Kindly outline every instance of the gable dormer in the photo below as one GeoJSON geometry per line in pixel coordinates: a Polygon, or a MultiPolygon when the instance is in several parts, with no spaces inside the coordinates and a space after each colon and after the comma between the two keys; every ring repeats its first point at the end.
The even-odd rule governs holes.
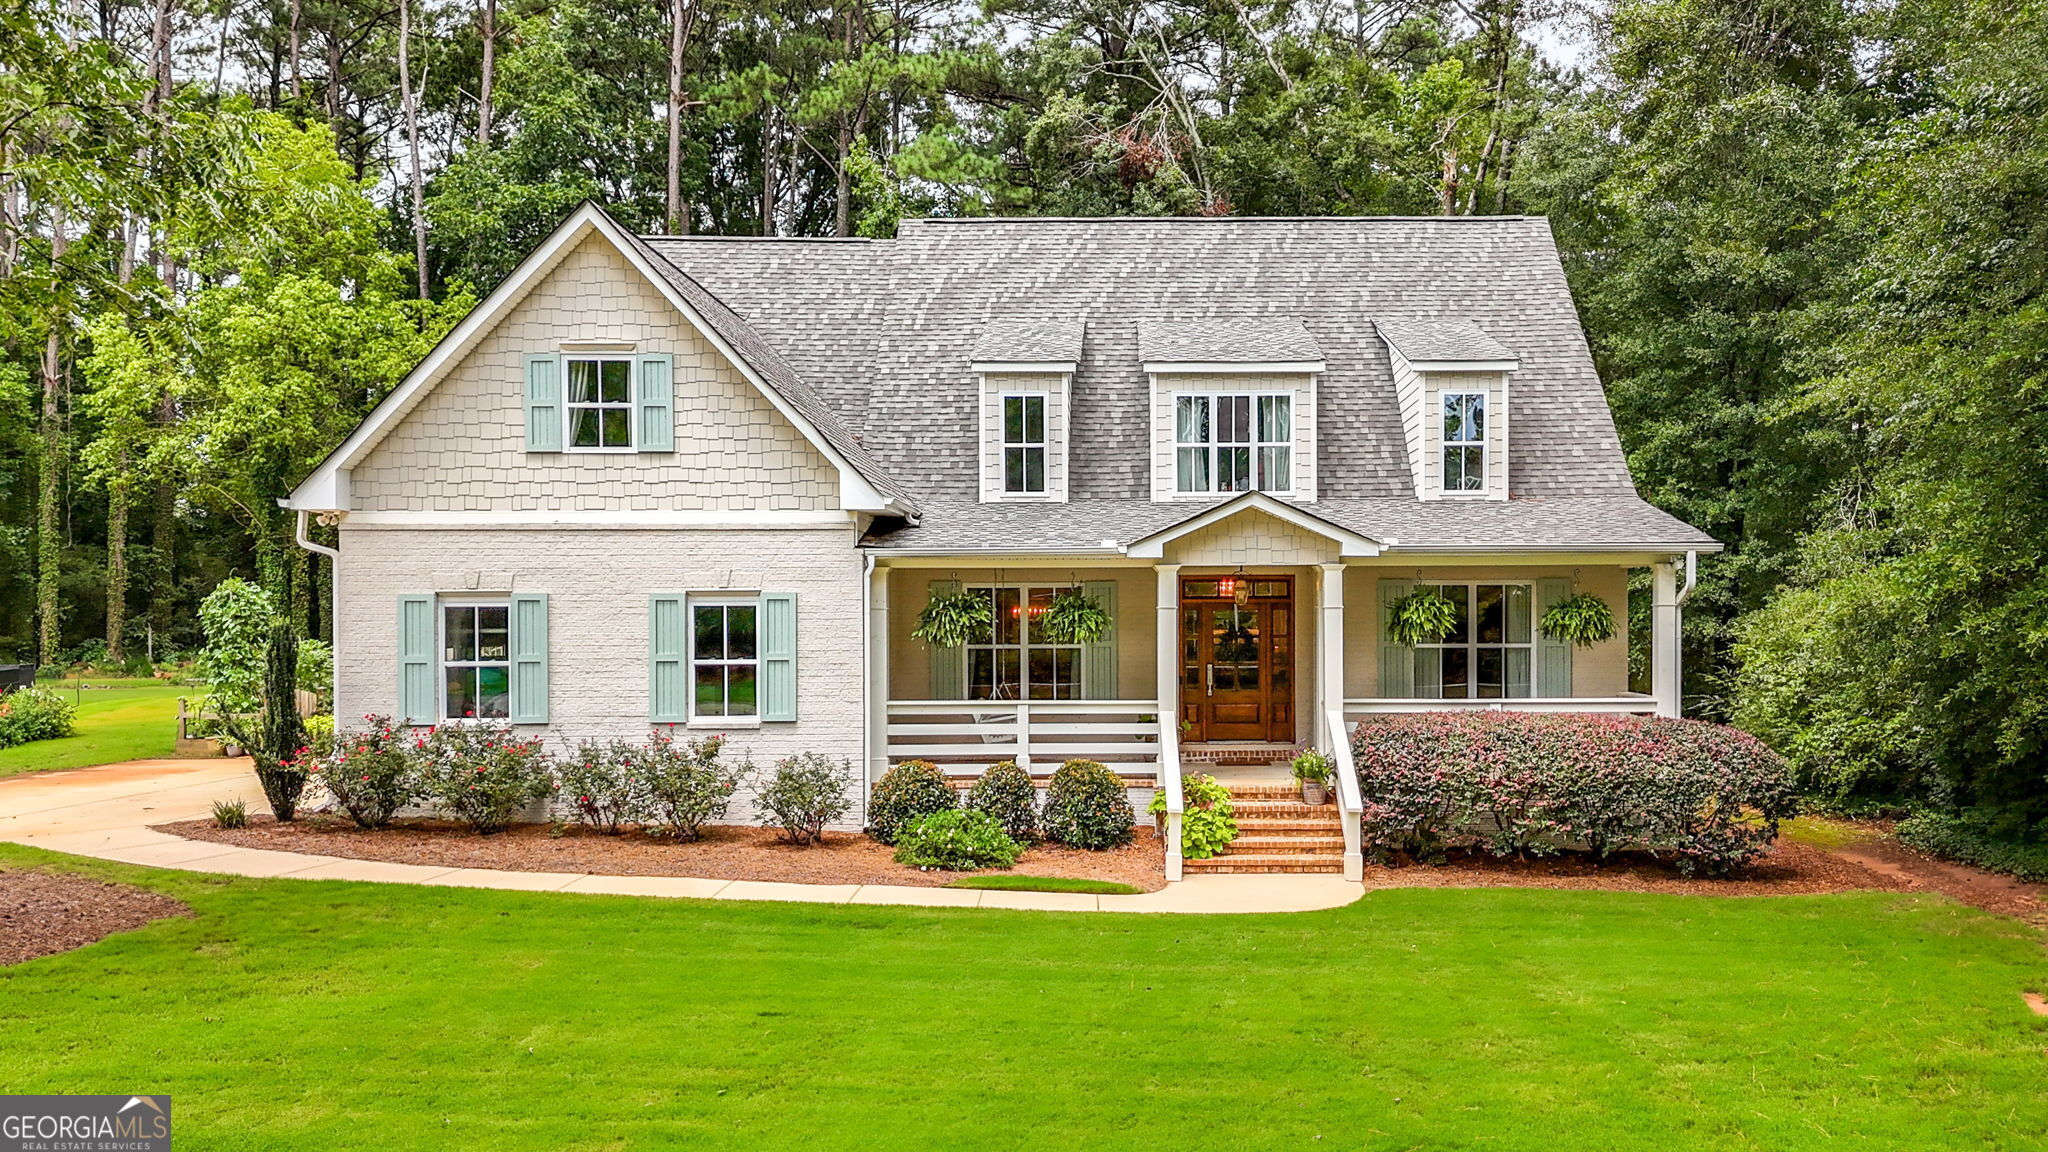
{"type": "Polygon", "coordinates": [[[972,351],[969,368],[979,378],[979,490],[981,502],[1066,502],[1068,498],[1068,438],[1071,382],[1081,359],[1085,328],[1081,321],[1041,320],[996,320],[987,325],[972,351]]]}
{"type": "Polygon", "coordinates": [[[1507,500],[1509,493],[1509,378],[1520,367],[1516,355],[1469,321],[1378,321],[1374,324],[1389,352],[1416,494],[1419,500],[1507,500]]]}
{"type": "Polygon", "coordinates": [[[1138,353],[1151,384],[1151,483],[1153,501],[1206,501],[1238,492],[1258,491],[1299,501],[1316,499],[1316,386],[1325,365],[1319,344],[1297,319],[1243,317],[1180,321],[1142,321],[1137,324],[1138,353]]]}

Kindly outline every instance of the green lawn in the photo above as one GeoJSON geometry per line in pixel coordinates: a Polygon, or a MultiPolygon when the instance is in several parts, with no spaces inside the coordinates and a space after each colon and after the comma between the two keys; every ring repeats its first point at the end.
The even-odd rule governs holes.
{"type": "Polygon", "coordinates": [[[1079,878],[1030,876],[1005,873],[983,873],[959,878],[947,884],[947,888],[990,890],[1098,894],[1137,894],[1144,890],[1135,886],[1118,882],[1079,878]]]}
{"type": "MultiPolygon", "coordinates": [[[[80,867],[177,893],[199,913],[0,973],[0,1082],[11,1092],[171,1092],[180,1149],[1072,1148],[1255,1149],[2012,1149],[2038,1146],[2048,1128],[2048,1021],[2026,1011],[2018,992],[2048,986],[2039,936],[1933,897],[1689,898],[1589,892],[1396,890],[1331,913],[1255,917],[1068,914],[699,902],[204,877],[88,863],[80,867]]],[[[0,845],[0,863],[56,859],[0,845]]]]}
{"type": "Polygon", "coordinates": [[[174,753],[178,696],[203,697],[204,689],[145,681],[119,681],[123,687],[75,689],[70,682],[48,682],[39,686],[79,702],[75,735],[65,738],[33,742],[0,751],[0,777],[26,772],[69,768],[147,758],[168,757],[174,753]]]}

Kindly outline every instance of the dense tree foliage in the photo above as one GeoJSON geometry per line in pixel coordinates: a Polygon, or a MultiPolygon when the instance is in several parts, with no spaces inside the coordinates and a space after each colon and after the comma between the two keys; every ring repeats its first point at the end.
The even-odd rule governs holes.
{"type": "Polygon", "coordinates": [[[174,0],[10,0],[0,12],[0,655],[53,661],[103,643],[118,657],[195,645],[198,598],[233,572],[258,578],[309,636],[327,629],[319,586],[274,502],[545,231],[586,197],[649,231],[888,236],[901,216],[928,214],[1546,214],[1558,235],[1634,473],[1647,497],[1724,539],[1688,620],[1693,711],[1738,718],[1787,751],[1822,791],[1992,805],[2018,827],[2044,817],[2045,644],[2043,387],[2048,0],[1608,0],[1590,10],[1518,0],[987,0],[980,6],[924,0],[296,0],[187,7],[174,0]]]}

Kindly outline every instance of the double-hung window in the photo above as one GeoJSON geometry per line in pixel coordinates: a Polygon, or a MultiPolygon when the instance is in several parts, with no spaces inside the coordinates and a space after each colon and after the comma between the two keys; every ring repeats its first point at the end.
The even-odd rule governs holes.
{"type": "Polygon", "coordinates": [[[1485,488],[1486,393],[1482,392],[1445,392],[1443,396],[1443,487],[1446,492],[1482,492],[1485,488]]]}
{"type": "Polygon", "coordinates": [[[442,603],[441,608],[442,693],[441,716],[450,719],[506,719],[509,715],[511,669],[509,607],[506,603],[442,603]]]}
{"type": "Polygon", "coordinates": [[[1081,645],[1053,643],[1043,635],[1041,622],[1057,593],[1068,589],[1044,586],[981,586],[970,590],[990,599],[993,610],[993,628],[966,644],[967,698],[979,700],[1069,700],[1081,698],[1081,645]]]}
{"type": "Polygon", "coordinates": [[[1186,394],[1175,397],[1176,491],[1183,494],[1240,492],[1254,490],[1285,493],[1292,490],[1292,462],[1291,397],[1287,395],[1226,394],[1186,394]]]}
{"type": "Polygon", "coordinates": [[[1046,490],[1047,427],[1046,420],[1046,396],[1043,392],[1002,395],[1002,459],[1005,494],[1043,494],[1046,490]]]}
{"type": "Polygon", "coordinates": [[[1532,621],[1533,587],[1525,583],[1476,583],[1433,586],[1457,606],[1456,625],[1442,641],[1414,646],[1416,695],[1425,698],[1468,699],[1528,698],[1531,694],[1533,650],[1532,621]]]}
{"type": "Polygon", "coordinates": [[[692,717],[754,717],[758,715],[759,658],[758,635],[758,600],[702,600],[690,599],[692,630],[692,717]]]}
{"type": "Polygon", "coordinates": [[[634,449],[634,407],[632,397],[632,360],[623,358],[567,358],[566,363],[567,381],[566,414],[568,434],[566,443],[570,449],[630,451],[634,449]]]}

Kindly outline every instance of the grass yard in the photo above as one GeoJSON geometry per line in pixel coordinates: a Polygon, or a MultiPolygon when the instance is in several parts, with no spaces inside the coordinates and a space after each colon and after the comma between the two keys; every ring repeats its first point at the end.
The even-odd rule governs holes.
{"type": "Polygon", "coordinates": [[[1136,894],[1144,890],[1125,883],[1082,878],[1035,876],[996,872],[966,876],[952,881],[944,887],[959,889],[1097,894],[1136,894]]]}
{"type": "Polygon", "coordinates": [[[172,756],[174,749],[178,695],[196,697],[204,694],[204,689],[147,681],[121,681],[122,687],[90,687],[79,693],[67,682],[51,681],[40,686],[79,702],[75,736],[39,741],[0,750],[0,778],[20,773],[71,768],[138,759],[172,756]]]}
{"type": "MultiPolygon", "coordinates": [[[[2041,938],[2027,929],[1932,897],[1854,896],[1732,899],[1524,890],[1392,890],[1337,912],[1263,917],[1070,914],[724,903],[205,877],[85,861],[65,866],[170,892],[198,913],[0,972],[0,1081],[12,1092],[171,1092],[180,1149],[1079,1148],[1585,1149],[1915,1149],[2039,1147],[2048,1126],[2048,1022],[2022,1006],[2021,988],[2048,988],[2041,938]]],[[[0,844],[0,865],[60,859],[0,844]]]]}

